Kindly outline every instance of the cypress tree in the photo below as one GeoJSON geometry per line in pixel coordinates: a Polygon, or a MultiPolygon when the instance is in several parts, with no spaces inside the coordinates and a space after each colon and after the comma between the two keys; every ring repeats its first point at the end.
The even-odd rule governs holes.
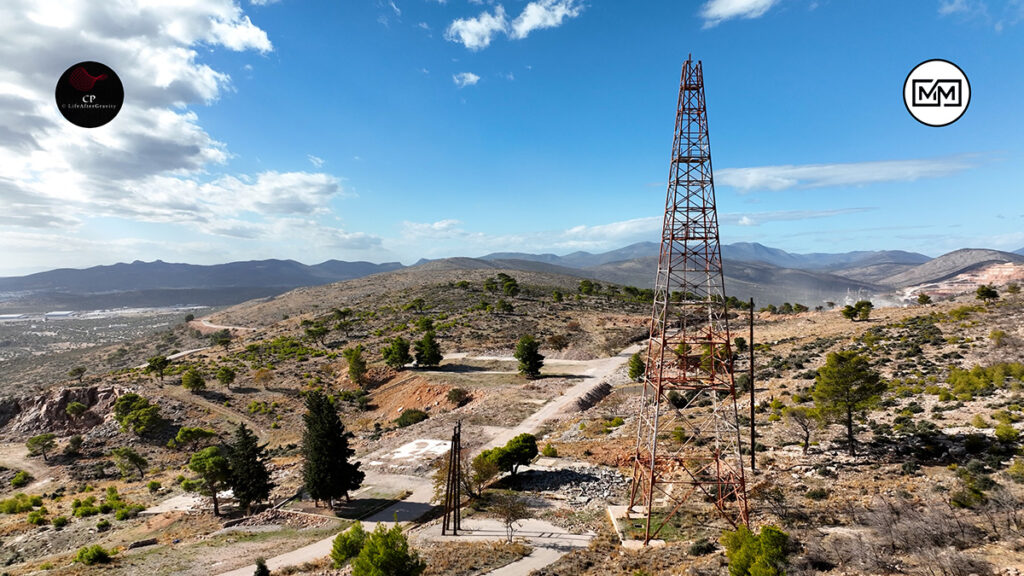
{"type": "Polygon", "coordinates": [[[229,449],[229,460],[231,471],[230,483],[235,497],[241,507],[245,508],[247,514],[251,514],[252,503],[267,500],[274,485],[271,480],[265,461],[265,445],[260,446],[256,435],[243,424],[239,424],[234,433],[234,439],[229,449]]]}
{"type": "Polygon", "coordinates": [[[303,453],[304,457],[303,478],[306,491],[317,502],[322,500],[333,506],[333,501],[337,498],[343,496],[348,500],[350,491],[357,489],[363,481],[364,473],[359,470],[359,464],[348,461],[355,452],[348,445],[349,434],[345,430],[331,401],[321,391],[311,391],[306,396],[306,413],[303,417],[305,425],[303,436],[303,453]]]}

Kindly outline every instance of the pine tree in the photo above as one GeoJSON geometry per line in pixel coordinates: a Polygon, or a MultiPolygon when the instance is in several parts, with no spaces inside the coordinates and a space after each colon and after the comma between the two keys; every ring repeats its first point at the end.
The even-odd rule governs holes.
{"type": "Polygon", "coordinates": [[[846,425],[849,454],[855,456],[854,418],[864,413],[880,399],[881,395],[887,388],[886,382],[881,381],[879,374],[870,368],[868,359],[851,350],[829,353],[826,360],[826,365],[819,369],[812,394],[818,411],[822,418],[836,420],[846,425]]]}
{"type": "Polygon", "coordinates": [[[256,567],[253,576],[269,576],[272,574],[266,564],[266,561],[261,557],[256,559],[255,565],[256,567]]]}
{"type": "Polygon", "coordinates": [[[640,352],[635,352],[630,358],[628,365],[628,376],[631,380],[639,382],[645,374],[646,366],[640,352]]]}
{"type": "Polygon", "coordinates": [[[228,461],[218,446],[212,446],[194,453],[190,460],[189,468],[200,476],[199,481],[187,481],[181,486],[189,491],[195,491],[211,497],[215,515],[220,516],[217,493],[223,489],[223,485],[227,482],[230,476],[230,469],[228,461]]]}
{"type": "Polygon", "coordinates": [[[257,436],[243,424],[239,424],[235,431],[234,440],[230,446],[228,458],[231,470],[229,483],[240,506],[246,509],[246,513],[251,514],[252,503],[267,500],[274,485],[270,478],[270,474],[265,464],[265,445],[260,447],[257,436]]]}
{"type": "Polygon", "coordinates": [[[406,340],[399,336],[382,348],[382,355],[385,362],[388,366],[396,370],[401,370],[404,366],[413,360],[409,353],[410,343],[406,340]]]}
{"type": "Polygon", "coordinates": [[[363,481],[364,473],[359,470],[359,464],[348,461],[355,452],[348,445],[349,436],[339,418],[333,403],[320,391],[311,391],[306,396],[306,413],[303,417],[305,425],[303,436],[303,453],[304,457],[303,476],[305,489],[315,501],[325,501],[331,506],[337,497],[343,496],[348,500],[350,491],[357,489],[363,481]]]}
{"type": "Polygon", "coordinates": [[[427,330],[421,339],[415,342],[415,358],[418,366],[438,366],[443,359],[440,347],[435,338],[435,334],[433,330],[427,330]]]}
{"type": "Polygon", "coordinates": [[[543,365],[544,356],[539,353],[540,342],[535,339],[532,335],[524,335],[518,341],[515,349],[514,356],[519,362],[518,371],[529,379],[533,379],[540,376],[540,370],[543,365]]]}

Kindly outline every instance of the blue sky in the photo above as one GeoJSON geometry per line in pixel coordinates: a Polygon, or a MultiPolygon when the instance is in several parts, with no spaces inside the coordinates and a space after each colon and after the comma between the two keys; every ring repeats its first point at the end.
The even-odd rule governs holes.
{"type": "Polygon", "coordinates": [[[799,253],[902,248],[935,256],[964,246],[1014,250],[1024,246],[1024,203],[1020,199],[1024,152],[1024,1],[949,0],[887,1],[735,0],[636,2],[561,0],[411,0],[279,1],[183,0],[173,6],[20,0],[0,9],[0,104],[0,266],[0,275],[143,259],[206,263],[286,257],[312,264],[327,259],[413,262],[421,257],[478,256],[493,251],[553,252],[602,251],[658,238],[681,65],[689,53],[703,61],[722,242],[751,241],[799,253]],[[80,60],[100,60],[118,72],[126,88],[125,108],[112,123],[92,131],[71,126],[56,113],[52,89],[63,70],[80,60]],[[951,59],[965,71],[973,88],[970,107],[959,121],[942,129],[920,125],[902,104],[902,82],[916,63],[933,58],[951,59]]]}

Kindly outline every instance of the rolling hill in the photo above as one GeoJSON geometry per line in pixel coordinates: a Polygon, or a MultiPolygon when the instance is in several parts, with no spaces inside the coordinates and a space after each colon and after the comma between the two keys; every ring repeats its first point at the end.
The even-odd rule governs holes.
{"type": "Polygon", "coordinates": [[[991,264],[1011,262],[1016,263],[1024,263],[1024,256],[1002,251],[983,249],[961,249],[941,256],[930,261],[910,269],[883,279],[880,283],[893,287],[903,287],[943,281],[963,273],[972,271],[991,264]]]}

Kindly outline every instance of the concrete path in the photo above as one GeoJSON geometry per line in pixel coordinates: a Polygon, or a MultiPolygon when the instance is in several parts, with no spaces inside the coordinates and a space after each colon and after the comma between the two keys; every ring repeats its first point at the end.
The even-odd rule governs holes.
{"type": "MultiPolygon", "coordinates": [[[[382,523],[387,527],[392,527],[395,519],[404,524],[414,521],[432,508],[430,501],[433,495],[432,479],[389,475],[387,482],[381,482],[381,475],[367,473],[366,486],[374,486],[392,482],[397,478],[401,478],[403,486],[407,489],[412,489],[412,494],[407,498],[394,504],[362,521],[363,528],[369,532],[374,530],[378,524],[382,523]]],[[[331,536],[290,552],[268,559],[267,566],[272,572],[288,566],[293,566],[320,559],[330,554],[335,536],[331,536]]],[[[255,564],[222,573],[218,576],[251,576],[255,570],[255,564]]]]}
{"type": "MultiPolygon", "coordinates": [[[[574,534],[548,522],[537,519],[527,519],[517,524],[513,538],[526,540],[534,549],[530,554],[517,561],[487,573],[488,576],[520,576],[553,563],[565,554],[575,549],[586,548],[595,536],[593,532],[582,534],[574,534]]],[[[436,542],[483,541],[504,541],[507,537],[505,527],[499,520],[488,518],[470,518],[463,521],[463,527],[458,536],[444,536],[440,534],[441,526],[434,524],[417,534],[417,539],[436,542]]]]}
{"type": "MultiPolygon", "coordinates": [[[[481,450],[505,445],[511,438],[523,433],[534,433],[547,421],[561,414],[578,399],[609,377],[639,349],[641,345],[633,345],[612,357],[586,361],[554,360],[550,364],[571,364],[583,368],[578,373],[588,377],[542,407],[515,427],[502,430],[481,450]]],[[[571,535],[541,520],[526,520],[516,533],[532,543],[536,541],[534,553],[493,573],[499,576],[524,574],[553,562],[572,549],[587,546],[593,535],[571,535]]],[[[413,491],[412,495],[363,521],[364,528],[371,532],[378,523],[392,524],[396,516],[400,523],[408,523],[417,519],[433,507],[430,502],[433,495],[432,479],[426,478],[377,474],[368,471],[364,486],[398,482],[400,486],[413,491]]],[[[267,566],[271,571],[323,558],[331,552],[333,536],[285,554],[268,559],[267,566]]],[[[482,540],[505,539],[504,527],[496,521],[491,521],[498,527],[482,525],[478,537],[482,540]]],[[[217,576],[251,576],[256,565],[249,565],[217,576]]],[[[502,357],[470,357],[463,354],[453,354],[448,357],[506,360],[502,357]]]]}

